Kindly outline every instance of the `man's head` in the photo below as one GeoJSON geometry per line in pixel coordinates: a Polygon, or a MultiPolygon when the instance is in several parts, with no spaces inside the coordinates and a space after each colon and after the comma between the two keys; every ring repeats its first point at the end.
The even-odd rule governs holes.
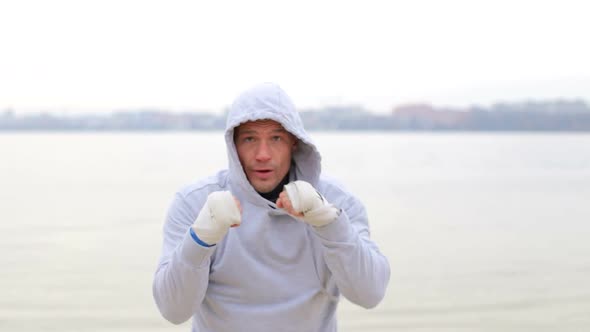
{"type": "Polygon", "coordinates": [[[249,181],[256,191],[262,193],[266,193],[272,191],[288,173],[290,168],[292,154],[297,147],[297,138],[283,128],[281,124],[272,120],[258,120],[244,123],[235,128],[234,133],[234,141],[240,162],[249,181]]]}

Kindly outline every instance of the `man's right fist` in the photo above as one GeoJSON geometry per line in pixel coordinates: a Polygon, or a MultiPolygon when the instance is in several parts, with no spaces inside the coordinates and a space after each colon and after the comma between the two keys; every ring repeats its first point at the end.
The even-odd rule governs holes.
{"type": "Polygon", "coordinates": [[[210,193],[196,220],[192,226],[194,232],[201,241],[209,245],[217,244],[226,234],[230,227],[239,226],[241,222],[241,209],[239,201],[228,191],[219,191],[210,193]]]}

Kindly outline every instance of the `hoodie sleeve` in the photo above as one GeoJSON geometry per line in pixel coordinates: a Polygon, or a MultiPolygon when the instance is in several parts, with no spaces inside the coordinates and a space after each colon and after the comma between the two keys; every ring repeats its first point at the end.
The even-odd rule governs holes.
{"type": "Polygon", "coordinates": [[[196,217],[180,193],[176,195],[169,209],[163,231],[163,245],[161,257],[153,280],[153,295],[158,308],[164,318],[175,324],[180,324],[186,321],[196,312],[203,301],[208,286],[210,262],[214,247],[204,247],[195,242],[192,238],[189,231],[192,224],[196,217]]]}
{"type": "Polygon", "coordinates": [[[340,207],[342,211],[339,217],[334,222],[322,227],[311,227],[322,244],[324,260],[334,279],[339,290],[348,300],[365,308],[375,307],[383,298],[390,278],[390,266],[385,256],[381,254],[375,243],[370,240],[367,213],[362,203],[352,196],[346,195],[345,199],[336,202],[335,206],[340,207]]]}

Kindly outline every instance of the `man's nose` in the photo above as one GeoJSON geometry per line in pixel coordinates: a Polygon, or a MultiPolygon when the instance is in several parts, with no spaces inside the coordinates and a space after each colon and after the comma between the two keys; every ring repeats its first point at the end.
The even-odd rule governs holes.
{"type": "Polygon", "coordinates": [[[257,150],[256,156],[256,160],[259,161],[267,161],[271,159],[271,155],[269,147],[265,142],[261,142],[257,150]]]}

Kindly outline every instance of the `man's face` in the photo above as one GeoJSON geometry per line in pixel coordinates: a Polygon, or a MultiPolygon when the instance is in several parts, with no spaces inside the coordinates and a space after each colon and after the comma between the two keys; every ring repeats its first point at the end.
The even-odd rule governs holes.
{"type": "Polygon", "coordinates": [[[279,123],[272,120],[258,120],[244,123],[235,129],[234,140],[236,146],[239,159],[249,181],[256,190],[261,193],[266,193],[271,191],[278,185],[288,172],[290,167],[292,153],[296,147],[297,141],[295,137],[284,129],[279,123]]]}

